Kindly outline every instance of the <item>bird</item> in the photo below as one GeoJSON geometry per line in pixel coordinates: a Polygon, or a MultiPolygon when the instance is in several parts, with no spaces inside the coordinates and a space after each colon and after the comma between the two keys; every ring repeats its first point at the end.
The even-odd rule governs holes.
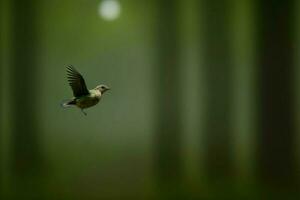
{"type": "Polygon", "coordinates": [[[63,102],[61,105],[66,108],[69,107],[78,107],[84,115],[88,115],[87,114],[84,110],[84,109],[97,105],[104,93],[110,89],[109,87],[103,84],[97,85],[94,89],[88,90],[84,79],[82,75],[71,65],[66,67],[67,74],[67,78],[69,85],[70,85],[73,92],[73,97],[63,102]]]}

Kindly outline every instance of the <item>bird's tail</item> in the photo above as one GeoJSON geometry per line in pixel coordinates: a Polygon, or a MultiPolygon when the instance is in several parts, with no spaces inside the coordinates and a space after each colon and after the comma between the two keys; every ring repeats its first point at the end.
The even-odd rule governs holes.
{"type": "Polygon", "coordinates": [[[76,105],[76,103],[75,99],[71,99],[73,100],[64,100],[61,104],[62,107],[65,108],[71,107],[76,105]]]}

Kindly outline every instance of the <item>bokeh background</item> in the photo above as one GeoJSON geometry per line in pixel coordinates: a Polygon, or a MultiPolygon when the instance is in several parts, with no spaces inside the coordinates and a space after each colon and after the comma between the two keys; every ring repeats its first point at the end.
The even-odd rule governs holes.
{"type": "Polygon", "coordinates": [[[0,198],[4,200],[11,199],[90,199],[218,199],[299,199],[300,161],[300,13],[300,2],[291,0],[280,1],[276,0],[95,0],[1,0],[0,85],[0,180],[0,198]],[[83,74],[89,89],[103,82],[111,87],[98,105],[87,110],[88,115],[84,116],[79,109],[62,109],[59,103],[73,95],[66,81],[65,67],[72,64],[83,74]]]}

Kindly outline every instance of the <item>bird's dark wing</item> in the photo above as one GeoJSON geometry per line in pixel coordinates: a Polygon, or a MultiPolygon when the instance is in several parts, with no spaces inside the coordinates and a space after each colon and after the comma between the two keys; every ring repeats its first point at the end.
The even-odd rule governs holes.
{"type": "Polygon", "coordinates": [[[87,88],[84,80],[81,74],[72,66],[68,66],[67,69],[67,76],[69,84],[71,87],[73,91],[74,96],[77,97],[78,97],[90,94],[87,88]]]}

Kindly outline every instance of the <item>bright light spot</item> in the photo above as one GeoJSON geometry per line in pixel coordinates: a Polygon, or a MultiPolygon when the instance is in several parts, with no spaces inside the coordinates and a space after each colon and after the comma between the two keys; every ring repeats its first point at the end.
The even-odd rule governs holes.
{"type": "Polygon", "coordinates": [[[117,19],[119,17],[121,10],[120,4],[119,1],[115,0],[103,0],[102,2],[101,0],[98,10],[99,15],[104,19],[110,21],[117,19]]]}

